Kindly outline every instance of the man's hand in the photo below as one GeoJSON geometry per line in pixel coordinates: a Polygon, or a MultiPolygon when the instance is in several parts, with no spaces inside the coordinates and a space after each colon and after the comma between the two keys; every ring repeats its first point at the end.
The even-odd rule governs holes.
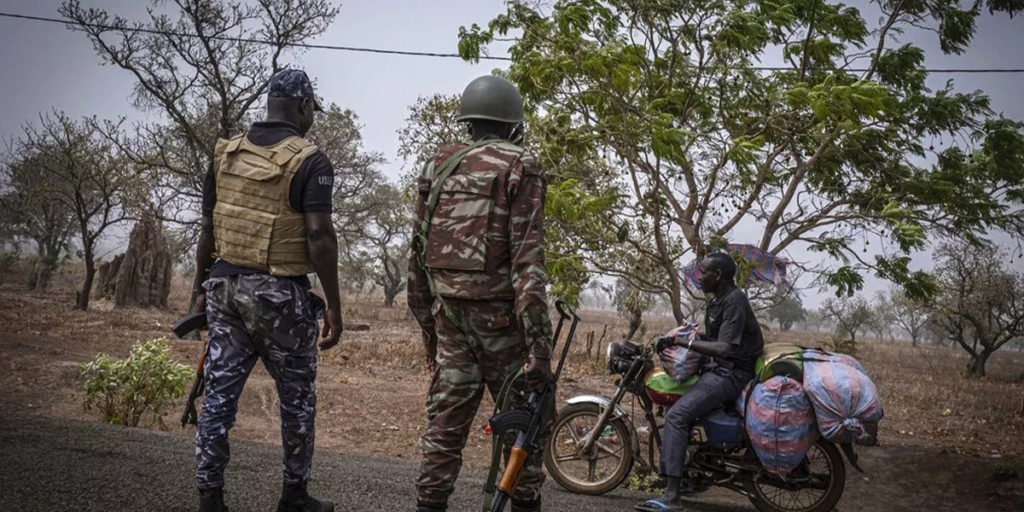
{"type": "Polygon", "coordinates": [[[437,354],[437,337],[436,333],[427,331],[425,328],[422,331],[425,353],[425,364],[429,374],[433,374],[437,368],[436,356],[437,354]]]}
{"type": "Polygon", "coordinates": [[[530,354],[528,362],[523,367],[527,385],[535,391],[541,391],[547,383],[551,381],[553,377],[551,366],[550,358],[541,358],[530,354]]]}
{"type": "Polygon", "coordinates": [[[340,336],[343,330],[340,308],[328,308],[324,314],[324,326],[322,336],[319,341],[318,345],[321,350],[327,350],[335,346],[339,341],[340,336]]]}

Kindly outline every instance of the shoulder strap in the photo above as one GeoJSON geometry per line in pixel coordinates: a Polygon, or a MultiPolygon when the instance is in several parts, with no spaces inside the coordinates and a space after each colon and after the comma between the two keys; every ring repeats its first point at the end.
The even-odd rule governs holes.
{"type": "Polygon", "coordinates": [[[231,138],[227,140],[224,149],[224,153],[232,153],[238,151],[240,147],[242,140],[245,138],[246,134],[244,133],[231,138]]]}
{"type": "Polygon", "coordinates": [[[432,182],[431,189],[427,200],[423,222],[421,224],[420,229],[424,242],[429,234],[429,226],[444,183],[469,152],[475,149],[483,146],[493,141],[489,139],[482,139],[464,147],[444,161],[439,167],[435,168],[433,176],[428,176],[432,182]]]}
{"type": "Polygon", "coordinates": [[[297,156],[302,155],[308,156],[317,151],[318,149],[314,144],[302,137],[296,136],[291,136],[278,143],[273,147],[275,154],[271,159],[277,164],[283,166],[297,156]]]}

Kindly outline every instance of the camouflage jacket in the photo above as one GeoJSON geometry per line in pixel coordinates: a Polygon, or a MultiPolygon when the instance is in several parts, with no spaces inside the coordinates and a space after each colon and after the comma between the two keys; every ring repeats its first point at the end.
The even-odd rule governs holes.
{"type": "MultiPolygon", "coordinates": [[[[546,179],[534,156],[524,153],[522,148],[503,140],[495,140],[469,152],[443,183],[429,226],[425,247],[420,240],[415,240],[409,264],[408,304],[427,335],[433,335],[434,292],[443,299],[480,300],[514,300],[516,319],[533,353],[538,356],[551,357],[551,327],[547,312],[543,211],[546,193],[546,179]],[[428,271],[434,287],[433,292],[428,279],[428,271]]],[[[414,233],[418,233],[426,214],[426,205],[435,177],[435,170],[466,145],[457,144],[444,147],[427,163],[419,180],[414,233]]]]}

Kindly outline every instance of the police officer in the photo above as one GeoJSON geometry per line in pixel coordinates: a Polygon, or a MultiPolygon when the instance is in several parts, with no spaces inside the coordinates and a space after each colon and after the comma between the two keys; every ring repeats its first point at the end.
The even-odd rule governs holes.
{"type": "MultiPolygon", "coordinates": [[[[550,360],[552,349],[551,323],[547,311],[543,216],[547,180],[536,160],[520,146],[524,119],[522,97],[514,85],[498,76],[482,76],[469,83],[462,95],[458,120],[468,122],[472,142],[445,146],[426,165],[418,183],[417,220],[414,225],[414,245],[409,267],[408,303],[423,332],[427,365],[432,375],[426,407],[427,427],[421,438],[422,464],[417,484],[419,512],[445,511],[462,463],[462,451],[485,387],[495,398],[507,377],[523,367],[528,385],[538,388],[551,378],[550,360]]],[[[537,450],[528,461],[512,500],[513,512],[540,511],[540,488],[544,478],[540,465],[543,455],[537,450]]]]}
{"type": "Polygon", "coordinates": [[[331,219],[332,165],[326,156],[304,137],[312,125],[315,111],[322,110],[305,71],[291,69],[277,73],[268,82],[267,121],[253,123],[248,132],[216,143],[214,160],[204,182],[202,228],[197,253],[196,288],[203,287],[195,308],[207,312],[209,327],[208,357],[205,367],[205,401],[198,421],[196,454],[200,512],[226,511],[223,497],[224,471],[229,459],[228,433],[234,424],[238,400],[251,369],[259,358],[275,382],[280,402],[281,429],[284,452],[284,482],[278,512],[332,512],[334,504],[312,498],[305,489],[310,476],[314,444],[316,393],[317,347],[324,351],[337,344],[342,329],[337,274],[337,238],[331,219]],[[315,271],[323,286],[327,304],[310,292],[309,273],[315,271]],[[318,339],[318,317],[322,312],[324,320],[323,336],[318,339]]]}
{"type": "Polygon", "coordinates": [[[702,260],[699,267],[699,283],[701,290],[710,296],[705,315],[705,335],[695,340],[677,338],[665,341],[678,343],[709,357],[700,377],[690,390],[671,407],[666,415],[660,461],[661,474],[666,478],[666,486],[660,498],[641,503],[635,509],[642,511],[681,511],[684,507],[679,495],[688,489],[680,486],[686,461],[688,443],[692,425],[697,419],[723,404],[735,402],[743,387],[753,378],[755,361],[762,351],[764,342],[762,332],[746,295],[734,282],[737,264],[727,253],[712,253],[702,260]]]}

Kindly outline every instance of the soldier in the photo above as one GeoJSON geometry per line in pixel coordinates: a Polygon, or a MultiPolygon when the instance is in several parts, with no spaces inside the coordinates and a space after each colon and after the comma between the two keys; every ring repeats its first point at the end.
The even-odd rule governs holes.
{"type": "Polygon", "coordinates": [[[342,328],[337,270],[337,240],[331,217],[333,169],[327,157],[303,137],[313,124],[315,110],[322,110],[307,76],[302,70],[285,70],[273,75],[268,84],[267,121],[253,123],[247,133],[217,141],[213,163],[204,182],[202,229],[197,251],[196,291],[202,286],[195,310],[206,310],[209,323],[208,357],[205,367],[205,402],[198,421],[196,457],[201,512],[227,511],[223,499],[224,471],[229,459],[228,433],[234,423],[237,403],[248,375],[259,357],[275,382],[280,400],[281,429],[284,452],[284,484],[277,512],[333,512],[333,504],[310,497],[306,490],[313,456],[316,395],[317,345],[323,351],[337,344],[342,328]],[[327,304],[311,293],[308,273],[316,271],[326,295],[327,304]],[[325,326],[318,345],[318,317],[322,312],[325,326]]]}
{"type": "MultiPolygon", "coordinates": [[[[528,385],[538,389],[551,378],[550,358],[552,350],[551,323],[547,312],[543,217],[547,181],[535,158],[520,146],[524,118],[522,97],[514,85],[498,76],[482,76],[469,83],[462,96],[458,120],[468,122],[472,143],[445,146],[427,163],[419,180],[414,245],[409,267],[408,303],[423,332],[427,365],[432,375],[426,407],[427,426],[420,443],[423,455],[420,476],[417,481],[419,512],[445,511],[462,463],[462,451],[485,387],[495,398],[507,377],[523,367],[528,385]]],[[[531,455],[512,500],[513,512],[540,511],[540,489],[544,476],[540,466],[543,454],[539,450],[531,455]]],[[[512,407],[518,407],[523,396],[515,392],[512,407]]]]}

